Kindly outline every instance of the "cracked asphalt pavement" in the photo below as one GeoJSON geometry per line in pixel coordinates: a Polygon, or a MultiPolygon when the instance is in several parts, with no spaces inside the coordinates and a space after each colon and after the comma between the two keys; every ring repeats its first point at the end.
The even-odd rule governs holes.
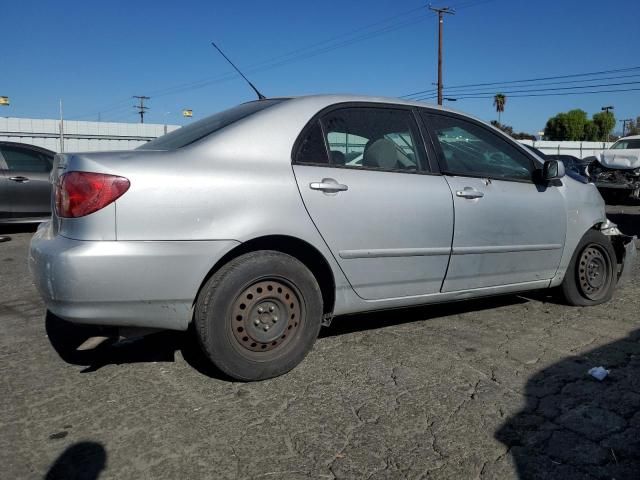
{"type": "MultiPolygon", "coordinates": [[[[236,383],[220,377],[195,353],[190,335],[168,332],[104,348],[94,365],[87,368],[64,363],[52,349],[45,332],[44,309],[27,272],[26,255],[31,234],[28,228],[11,228],[9,242],[0,243],[0,392],[0,478],[75,478],[362,479],[512,479],[640,479],[640,290],[637,266],[631,281],[605,306],[573,308],[558,304],[544,292],[339,318],[325,330],[304,363],[286,376],[258,383],[236,383]],[[612,373],[602,383],[587,375],[588,368],[602,365],[612,373]]],[[[640,206],[609,206],[610,217],[628,233],[640,234],[640,206]]]]}

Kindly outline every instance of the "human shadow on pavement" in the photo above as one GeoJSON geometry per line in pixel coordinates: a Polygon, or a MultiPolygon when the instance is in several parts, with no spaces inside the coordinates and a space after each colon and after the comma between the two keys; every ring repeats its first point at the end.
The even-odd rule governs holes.
{"type": "Polygon", "coordinates": [[[49,469],[44,478],[47,480],[95,480],[99,478],[101,472],[105,469],[107,460],[107,454],[105,448],[99,443],[86,441],[76,443],[68,447],[55,461],[49,469]]]}
{"type": "Polygon", "coordinates": [[[567,358],[537,373],[526,384],[526,407],[508,419],[494,436],[508,448],[521,480],[538,479],[559,479],[566,480],[590,478],[623,480],[640,478],[640,357],[640,330],[635,330],[628,337],[595,349],[581,355],[567,358]],[[587,374],[588,369],[600,365],[611,372],[601,382],[587,374]]]}

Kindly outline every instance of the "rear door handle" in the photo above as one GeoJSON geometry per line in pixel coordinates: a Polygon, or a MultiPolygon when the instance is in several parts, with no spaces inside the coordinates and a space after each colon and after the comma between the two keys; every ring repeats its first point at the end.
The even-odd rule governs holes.
{"type": "Polygon", "coordinates": [[[471,199],[482,198],[484,195],[484,193],[474,189],[471,187],[464,187],[464,189],[462,190],[456,191],[456,196],[464,198],[471,199]]]}
{"type": "Polygon", "coordinates": [[[25,183],[29,182],[29,178],[22,176],[12,176],[14,177],[9,177],[9,180],[20,183],[25,183]]]}
{"type": "Polygon", "coordinates": [[[348,190],[348,186],[343,184],[338,183],[337,181],[331,178],[325,178],[320,182],[313,182],[309,185],[311,189],[316,190],[320,190],[326,193],[335,193],[348,190]]]}

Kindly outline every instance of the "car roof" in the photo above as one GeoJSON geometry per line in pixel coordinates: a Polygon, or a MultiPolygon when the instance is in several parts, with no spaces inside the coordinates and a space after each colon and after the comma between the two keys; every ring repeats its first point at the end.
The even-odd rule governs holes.
{"type": "Polygon", "coordinates": [[[335,104],[352,102],[373,103],[377,103],[389,105],[401,105],[417,107],[452,113],[475,119],[484,123],[488,122],[463,112],[439,105],[418,101],[414,101],[406,99],[394,97],[374,96],[355,94],[318,94],[314,95],[283,97],[292,102],[309,102],[319,104],[323,104],[327,107],[335,104]]]}
{"type": "Polygon", "coordinates": [[[618,141],[623,140],[635,140],[640,139],[640,135],[634,135],[630,136],[627,136],[619,138],[618,141]]]}
{"type": "Polygon", "coordinates": [[[50,150],[42,147],[30,144],[18,142],[0,141],[0,146],[8,146],[12,147],[23,148],[26,150],[35,150],[48,155],[53,156],[57,153],[50,150]]]}

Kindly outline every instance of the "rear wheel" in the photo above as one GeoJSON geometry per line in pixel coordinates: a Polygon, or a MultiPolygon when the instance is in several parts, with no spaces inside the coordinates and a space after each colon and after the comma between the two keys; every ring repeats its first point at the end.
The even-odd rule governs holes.
{"type": "Polygon", "coordinates": [[[575,251],[564,278],[561,288],[564,298],[570,305],[583,306],[596,305],[611,300],[616,283],[616,259],[615,252],[608,237],[598,231],[592,230],[585,234],[575,251]]]}
{"type": "Polygon", "coordinates": [[[203,351],[214,365],[229,376],[242,380],[260,380],[284,374],[300,363],[311,349],[320,329],[323,309],[320,289],[315,278],[305,265],[291,256],[276,251],[258,251],[243,255],[231,261],[212,276],[204,286],[197,300],[194,319],[196,333],[203,351]]]}

